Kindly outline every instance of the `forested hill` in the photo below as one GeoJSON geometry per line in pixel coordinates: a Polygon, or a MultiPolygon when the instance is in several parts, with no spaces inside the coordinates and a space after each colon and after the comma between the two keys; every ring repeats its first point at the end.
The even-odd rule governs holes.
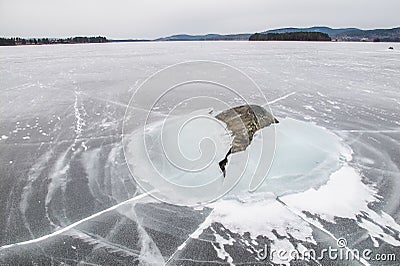
{"type": "Polygon", "coordinates": [[[53,44],[63,44],[86,43],[104,43],[109,41],[104,37],[100,36],[94,37],[89,37],[83,36],[85,37],[75,37],[71,38],[59,39],[51,38],[53,39],[45,38],[32,38],[26,39],[17,37],[13,38],[0,38],[0,46],[4,46],[25,45],[30,45],[53,44]]]}
{"type": "Polygon", "coordinates": [[[287,33],[265,33],[267,34],[260,33],[256,33],[250,36],[249,39],[251,41],[331,41],[331,39],[329,35],[325,33],[317,32],[289,32],[287,33]]]}

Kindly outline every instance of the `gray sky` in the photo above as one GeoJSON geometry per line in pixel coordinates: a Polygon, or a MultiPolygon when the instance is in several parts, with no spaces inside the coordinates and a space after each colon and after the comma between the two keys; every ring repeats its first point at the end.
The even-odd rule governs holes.
{"type": "Polygon", "coordinates": [[[0,0],[0,36],[41,37],[67,37],[81,35],[101,35],[110,38],[153,38],[182,33],[194,34],[215,33],[250,33],[262,31],[269,29],[293,26],[300,27],[319,25],[334,27],[357,27],[365,29],[376,28],[390,28],[400,26],[399,12],[400,8],[400,0],[276,0],[113,0],[0,0]]]}

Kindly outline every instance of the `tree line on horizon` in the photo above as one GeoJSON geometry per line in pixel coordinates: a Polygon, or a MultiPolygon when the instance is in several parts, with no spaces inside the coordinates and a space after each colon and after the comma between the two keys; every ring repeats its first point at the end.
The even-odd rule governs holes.
{"type": "Polygon", "coordinates": [[[38,38],[32,38],[26,39],[18,37],[6,38],[0,38],[0,46],[5,46],[26,45],[31,45],[54,44],[64,44],[87,43],[103,43],[108,42],[107,38],[105,37],[100,36],[94,37],[85,37],[87,36],[82,37],[78,36],[79,37],[63,38],[65,39],[59,38],[60,39],[38,38]]]}
{"type": "Polygon", "coordinates": [[[286,33],[257,33],[253,34],[249,37],[249,41],[330,41],[332,40],[330,36],[328,34],[320,32],[290,32],[286,33]]]}

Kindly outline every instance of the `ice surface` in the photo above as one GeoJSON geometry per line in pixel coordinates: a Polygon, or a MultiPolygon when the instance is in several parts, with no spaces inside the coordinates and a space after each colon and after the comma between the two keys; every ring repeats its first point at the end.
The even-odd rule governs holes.
{"type": "MultiPolygon", "coordinates": [[[[256,252],[266,244],[276,247],[303,249],[335,247],[337,238],[345,237],[350,248],[372,249],[374,253],[395,253],[399,259],[399,219],[400,163],[398,154],[400,139],[399,48],[389,52],[387,43],[209,42],[147,43],[1,47],[0,70],[0,147],[0,191],[0,263],[28,265],[74,264],[109,265],[118,263],[130,265],[139,261],[150,264],[187,265],[292,263],[275,257],[265,262],[257,261],[256,252]],[[214,60],[229,64],[245,72],[258,84],[281,123],[276,128],[276,155],[266,180],[258,187],[265,175],[252,175],[251,171],[261,158],[261,149],[251,150],[267,144],[268,129],[258,133],[253,144],[245,153],[231,155],[227,169],[232,175],[247,166],[240,184],[222,199],[210,205],[192,208],[161,204],[146,194],[142,194],[141,207],[133,200],[141,192],[130,175],[123,155],[121,139],[123,117],[132,93],[151,75],[168,66],[188,60],[214,60]],[[8,246],[19,241],[26,244],[8,246]]],[[[207,140],[199,142],[206,132],[223,143],[227,138],[215,133],[224,131],[218,125],[207,125],[216,131],[198,132],[196,144],[183,151],[188,158],[197,159],[201,150],[211,150],[217,156],[220,151],[207,140]]],[[[242,95],[259,103],[261,97],[243,85],[236,89],[242,95]]],[[[224,95],[224,91],[207,90],[228,100],[230,107],[240,104],[240,97],[224,95]]],[[[332,265],[333,261],[304,261],[305,264],[332,265]]],[[[156,106],[158,116],[153,122],[165,115],[165,106],[156,106]]],[[[230,182],[228,176],[223,183],[223,177],[216,177],[220,187],[230,182]]],[[[143,100],[160,95],[145,91],[143,100]]],[[[148,109],[134,112],[145,119],[148,109]]],[[[192,181],[176,177],[179,182],[190,185],[192,181]]],[[[267,162],[259,171],[263,173],[270,168],[267,162]]],[[[192,94],[188,91],[177,95],[184,97],[192,94]]],[[[197,182],[215,180],[209,176],[197,182]]],[[[351,265],[359,265],[359,261],[345,262],[351,265]]]]}

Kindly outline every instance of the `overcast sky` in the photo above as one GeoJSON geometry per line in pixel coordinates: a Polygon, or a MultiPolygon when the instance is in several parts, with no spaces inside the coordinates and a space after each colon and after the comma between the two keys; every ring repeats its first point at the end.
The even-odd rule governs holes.
{"type": "Polygon", "coordinates": [[[332,27],[357,27],[365,29],[378,28],[390,28],[400,26],[399,12],[400,8],[400,0],[260,0],[110,0],[0,0],[0,36],[41,37],[67,37],[81,35],[101,35],[110,38],[153,38],[182,33],[194,34],[215,33],[250,33],[263,31],[269,29],[293,26],[300,27],[319,25],[324,25],[332,27]]]}

